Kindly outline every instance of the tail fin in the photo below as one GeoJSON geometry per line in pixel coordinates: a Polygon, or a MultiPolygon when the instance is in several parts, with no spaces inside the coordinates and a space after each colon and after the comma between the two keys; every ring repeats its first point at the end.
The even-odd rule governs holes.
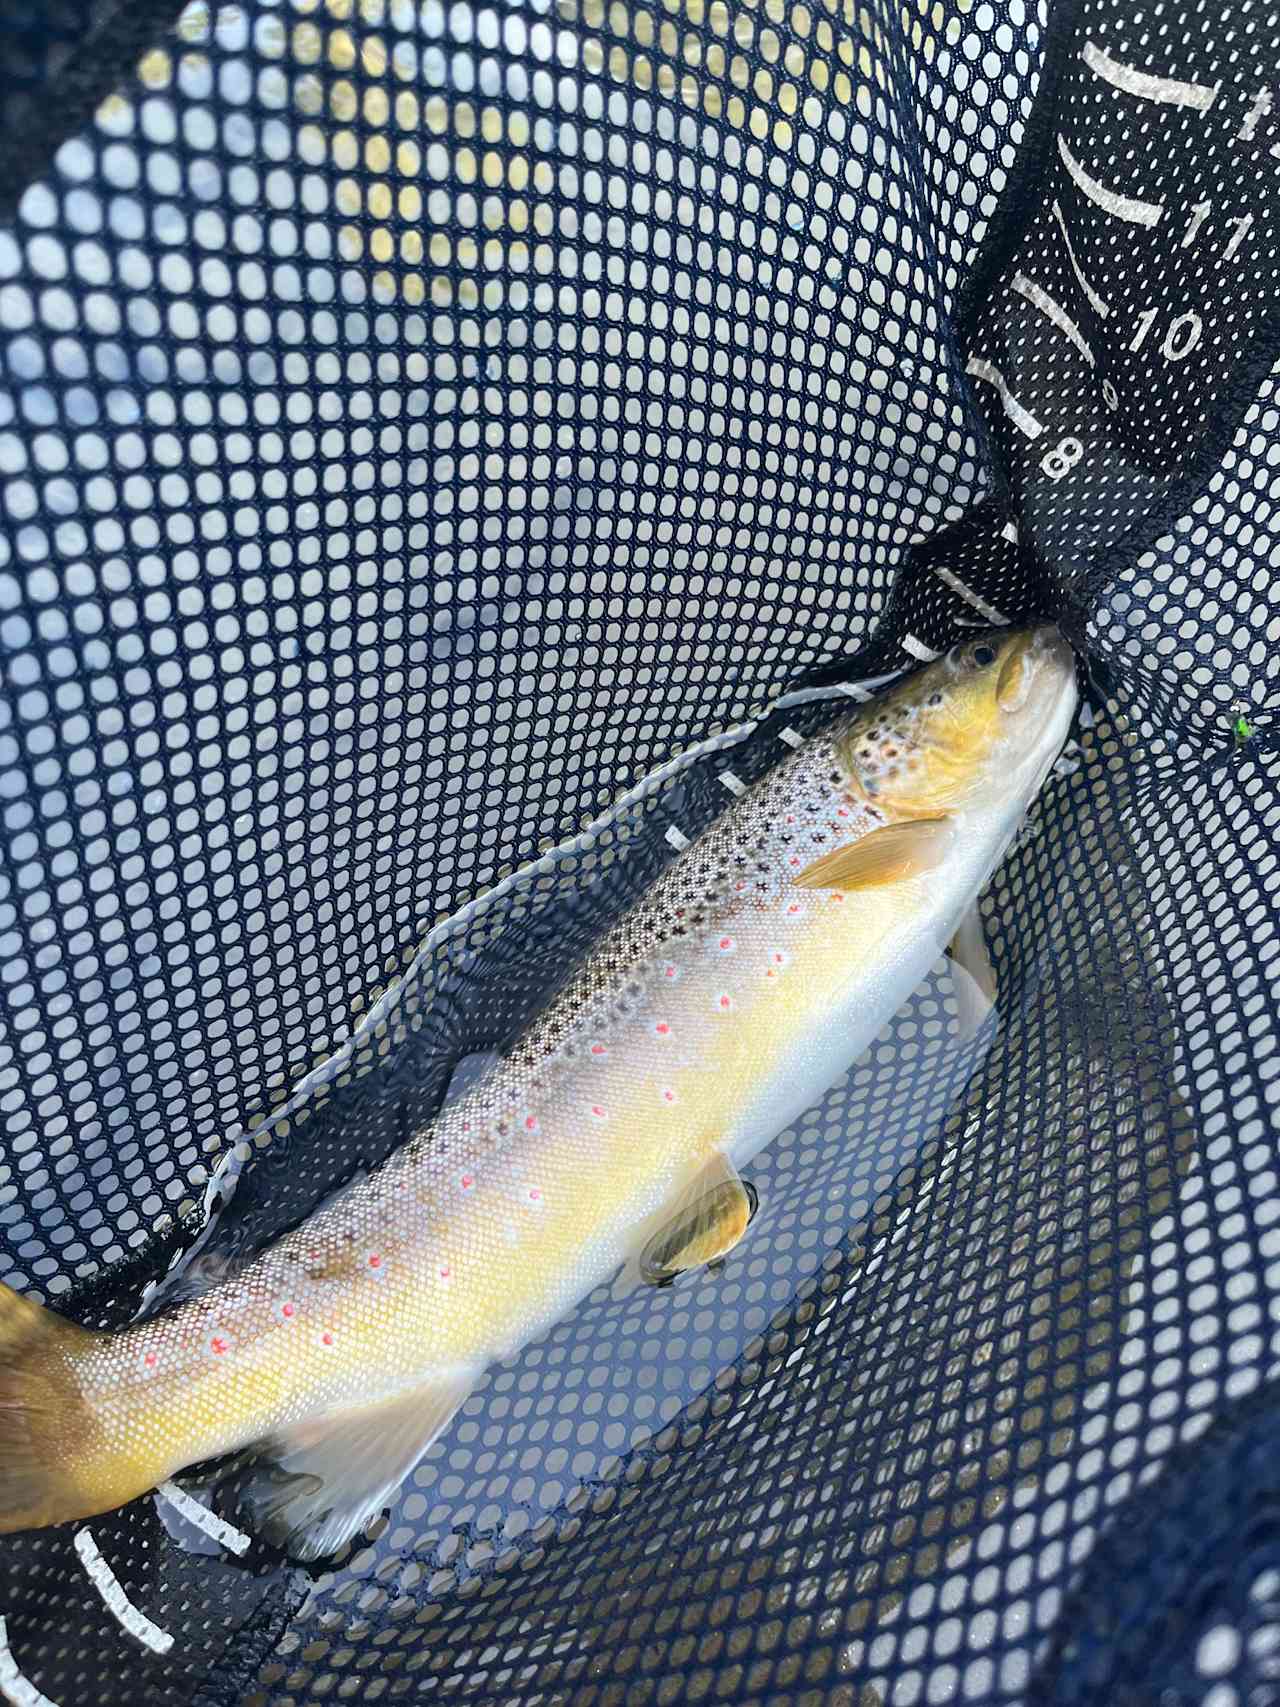
{"type": "Polygon", "coordinates": [[[83,1403],[70,1372],[68,1356],[94,1336],[0,1283],[0,1533],[57,1523],[86,1515],[86,1501],[68,1467],[69,1445],[83,1434],[83,1403]]]}

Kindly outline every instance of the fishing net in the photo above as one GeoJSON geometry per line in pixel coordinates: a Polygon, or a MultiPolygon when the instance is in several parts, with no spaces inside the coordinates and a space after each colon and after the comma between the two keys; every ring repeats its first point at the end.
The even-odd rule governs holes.
{"type": "Polygon", "coordinates": [[[223,1485],[173,1490],[87,1524],[7,1538],[0,1550],[0,1693],[26,1707],[436,1700],[606,1707],[705,1701],[861,1707],[952,1701],[1230,1707],[1280,1700],[1280,1188],[1276,1166],[1277,764],[1280,116],[1273,93],[1280,15],[1261,2],[979,0],[239,0],[239,4],[13,0],[0,23],[0,1276],[88,1324],[125,1323],[180,1252],[252,1249],[401,1144],[542,1005],[594,939],[734,796],[861,690],[985,625],[1051,617],[1078,647],[1086,696],[1070,744],[982,904],[1000,989],[998,1028],[962,1042],[945,978],[932,977],[827,1097],[751,1165],[761,1213],[725,1266],[639,1299],[601,1289],[544,1339],[492,1370],[366,1537],[306,1569],[240,1534],[223,1485]]]}

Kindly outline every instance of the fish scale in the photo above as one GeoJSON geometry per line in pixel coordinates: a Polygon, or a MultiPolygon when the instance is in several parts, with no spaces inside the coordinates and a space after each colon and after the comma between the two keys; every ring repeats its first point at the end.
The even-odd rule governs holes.
{"type": "MultiPolygon", "coordinates": [[[[265,1468],[248,1497],[264,1531],[308,1557],[334,1548],[389,1495],[489,1364],[535,1339],[621,1266],[651,1278],[730,1248],[750,1216],[736,1170],[819,1097],[927,973],[999,856],[1065,735],[1075,691],[1060,642],[1014,637],[943,662],[803,745],[733,803],[605,936],[501,1063],[377,1171],[330,1200],[309,1221],[194,1300],[108,1336],[60,1326],[44,1351],[50,1378],[74,1390],[66,1436],[44,1443],[59,1464],[58,1506],[105,1510],[192,1463],[254,1446],[265,1468]],[[876,846],[945,850],[928,865],[815,885],[814,873],[840,870],[876,846]],[[1050,678],[1033,721],[999,713],[998,681],[1050,678]]],[[[0,1523],[6,1469],[0,1440],[0,1523]]]]}

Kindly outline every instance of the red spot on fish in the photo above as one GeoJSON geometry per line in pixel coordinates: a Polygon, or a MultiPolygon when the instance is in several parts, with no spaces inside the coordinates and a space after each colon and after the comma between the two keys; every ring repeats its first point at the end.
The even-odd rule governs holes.
{"type": "Polygon", "coordinates": [[[291,1302],[287,1302],[281,1305],[281,1315],[287,1319],[294,1317],[296,1306],[291,1302]]]}
{"type": "Polygon", "coordinates": [[[771,978],[775,976],[775,971],[771,968],[766,971],[766,976],[771,978]]]}
{"type": "Polygon", "coordinates": [[[599,1105],[592,1105],[590,1111],[595,1118],[601,1119],[605,1118],[605,1109],[599,1105]]]}
{"type": "Polygon", "coordinates": [[[664,1100],[669,1103],[674,1103],[676,1099],[676,1094],[672,1089],[668,1088],[663,1091],[664,1100]]]}
{"type": "Polygon", "coordinates": [[[377,1269],[381,1267],[383,1259],[380,1254],[374,1253],[368,1257],[368,1264],[370,1268],[377,1269]]]}
{"type": "Polygon", "coordinates": [[[334,1337],[331,1332],[326,1331],[321,1334],[321,1343],[327,1347],[332,1347],[334,1343],[334,1337]]]}
{"type": "Polygon", "coordinates": [[[654,1028],[656,1033],[661,1036],[669,1035],[670,1031],[670,1025],[666,1022],[657,1022],[654,1028]]]}
{"type": "Polygon", "coordinates": [[[838,891],[833,891],[829,900],[834,904],[842,903],[844,899],[844,894],[838,891]]]}
{"type": "Polygon", "coordinates": [[[535,1132],[538,1130],[538,1121],[534,1116],[530,1115],[525,1118],[524,1124],[526,1131],[535,1132]]]}
{"type": "Polygon", "coordinates": [[[442,1279],[449,1279],[451,1271],[449,1265],[444,1265],[439,1268],[439,1274],[442,1279]]]}
{"type": "Polygon", "coordinates": [[[678,969],[674,964],[668,963],[664,968],[664,974],[669,979],[675,979],[678,974],[678,969]]]}
{"type": "Polygon", "coordinates": [[[229,1350],[229,1343],[226,1339],[219,1336],[214,1336],[210,1342],[210,1349],[216,1355],[221,1355],[225,1353],[229,1350]]]}
{"type": "Polygon", "coordinates": [[[721,1010],[729,1010],[732,1006],[732,1002],[730,996],[726,994],[722,994],[719,998],[719,1006],[721,1010]]]}
{"type": "Polygon", "coordinates": [[[794,867],[800,866],[801,862],[799,856],[792,855],[789,861],[789,864],[794,867]]]}
{"type": "Polygon", "coordinates": [[[774,951],[773,959],[776,965],[784,965],[786,962],[786,957],[784,953],[780,951],[774,951]]]}
{"type": "Polygon", "coordinates": [[[541,1199],[541,1191],[537,1188],[531,1188],[528,1193],[529,1199],[536,1202],[541,1199]]]}
{"type": "Polygon", "coordinates": [[[719,948],[723,951],[727,952],[732,950],[734,946],[734,942],[731,936],[723,936],[719,941],[719,948]]]}
{"type": "Polygon", "coordinates": [[[844,807],[837,808],[837,816],[846,819],[849,815],[848,809],[844,807]]]}
{"type": "Polygon", "coordinates": [[[796,823],[794,815],[787,815],[785,821],[788,825],[796,823]]]}
{"type": "Polygon", "coordinates": [[[154,1368],[158,1361],[156,1352],[147,1352],[144,1357],[144,1365],[148,1368],[154,1368]]]}
{"type": "Polygon", "coordinates": [[[471,1189],[474,1183],[474,1177],[470,1174],[461,1176],[460,1184],[463,1189],[471,1189]]]}
{"type": "Polygon", "coordinates": [[[598,1057],[607,1054],[606,1046],[598,1042],[591,1045],[591,1054],[598,1057]]]}
{"type": "Polygon", "coordinates": [[[470,1132],[471,1128],[471,1122],[463,1122],[462,1127],[463,1132],[470,1132]]]}
{"type": "Polygon", "coordinates": [[[787,910],[790,915],[795,915],[800,913],[801,909],[799,903],[792,903],[787,910]]]}

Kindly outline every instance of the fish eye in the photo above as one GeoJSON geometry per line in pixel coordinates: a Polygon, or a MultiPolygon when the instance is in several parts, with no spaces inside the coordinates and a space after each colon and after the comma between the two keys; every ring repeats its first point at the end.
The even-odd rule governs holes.
{"type": "Polygon", "coordinates": [[[973,648],[972,657],[975,664],[982,669],[994,664],[996,658],[995,649],[989,645],[981,643],[973,648]]]}

